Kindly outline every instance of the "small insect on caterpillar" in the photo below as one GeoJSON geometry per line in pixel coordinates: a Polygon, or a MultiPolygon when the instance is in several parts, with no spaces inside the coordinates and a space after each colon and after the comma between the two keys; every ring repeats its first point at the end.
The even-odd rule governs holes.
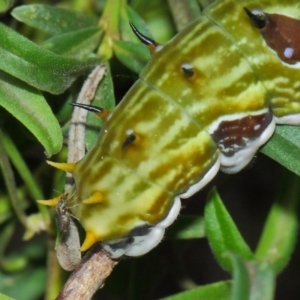
{"type": "MultiPolygon", "coordinates": [[[[104,121],[97,143],[82,160],[75,164],[48,163],[53,166],[72,173],[75,183],[68,193],[66,201],[67,205],[86,231],[86,236],[80,251],[85,251],[98,241],[112,258],[143,255],[156,246],[162,239],[166,228],[176,219],[181,207],[181,200],[191,196],[211,181],[220,169],[227,173],[236,173],[247,165],[261,146],[272,136],[276,124],[300,124],[300,87],[299,80],[300,42],[299,37],[300,23],[297,18],[300,14],[300,2],[295,1],[243,1],[221,0],[215,2],[204,11],[203,16],[192,22],[164,46],[141,34],[132,24],[133,30],[141,41],[147,45],[152,55],[150,62],[141,73],[139,79],[112,112],[94,106],[74,104],[98,114],[104,121]],[[71,207],[70,203],[77,204],[71,207]]],[[[60,198],[50,201],[56,205],[60,198]]]]}
{"type": "Polygon", "coordinates": [[[52,206],[55,205],[55,210],[57,215],[57,219],[58,235],[56,243],[56,252],[58,260],[60,264],[65,270],[70,271],[74,270],[76,266],[80,263],[81,259],[80,244],[79,234],[78,229],[74,221],[74,217],[71,212],[66,201],[69,195],[66,193],[56,198],[52,201],[38,200],[39,203],[52,206]]]}
{"type": "Polygon", "coordinates": [[[81,260],[80,243],[79,234],[78,229],[74,221],[74,217],[68,208],[66,200],[69,194],[62,194],[60,201],[56,205],[57,220],[59,232],[59,236],[58,241],[56,247],[56,252],[58,260],[60,264],[65,270],[70,271],[74,270],[79,264],[81,260]]]}
{"type": "Polygon", "coordinates": [[[72,216],[67,206],[66,200],[68,196],[68,194],[63,194],[65,195],[62,195],[59,201],[56,205],[55,210],[56,208],[57,217],[57,221],[60,234],[61,232],[62,237],[65,237],[68,233],[72,216]]]}

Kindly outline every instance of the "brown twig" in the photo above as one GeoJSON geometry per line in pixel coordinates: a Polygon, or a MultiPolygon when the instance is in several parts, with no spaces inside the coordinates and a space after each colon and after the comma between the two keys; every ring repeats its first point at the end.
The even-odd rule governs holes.
{"type": "Polygon", "coordinates": [[[92,249],[87,252],[79,266],[76,268],[70,276],[63,289],[55,300],[74,300],[72,299],[88,300],[92,297],[97,290],[102,287],[106,279],[110,274],[117,263],[118,262],[114,261],[103,252],[99,244],[95,244],[92,249]]]}
{"type": "MultiPolygon", "coordinates": [[[[77,268],[73,272],[65,284],[62,290],[56,299],[61,300],[67,300],[72,299],[85,300],[90,299],[96,291],[104,285],[105,279],[109,276],[117,262],[114,261],[103,252],[100,244],[95,244],[89,252],[88,251],[77,268]]],[[[79,108],[75,108],[72,117],[69,135],[68,162],[76,162],[84,156],[85,152],[85,129],[84,125],[86,121],[87,111],[79,108]]],[[[76,102],[84,104],[90,104],[94,96],[99,83],[105,74],[105,65],[100,65],[94,69],[85,82],[76,102]]],[[[59,256],[64,255],[67,263],[71,253],[61,251],[59,256]]],[[[67,177],[67,182],[71,182],[69,180],[70,173],[67,177]]],[[[65,186],[66,191],[70,186],[65,186]]]]}
{"type": "MultiPolygon", "coordinates": [[[[76,106],[73,111],[69,132],[68,145],[68,162],[72,163],[77,162],[83,158],[85,154],[85,127],[87,115],[88,111],[80,108],[76,106]]],[[[90,74],[86,80],[79,94],[76,102],[89,105],[94,97],[98,86],[105,74],[106,66],[102,64],[96,67],[90,74]]],[[[71,174],[67,173],[67,182],[71,182],[70,181],[71,174]]],[[[66,191],[70,186],[65,186],[66,191]]]]}

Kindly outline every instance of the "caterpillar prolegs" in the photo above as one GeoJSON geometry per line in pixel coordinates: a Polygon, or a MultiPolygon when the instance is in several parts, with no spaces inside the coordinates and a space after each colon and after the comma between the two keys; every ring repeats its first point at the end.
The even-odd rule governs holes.
{"type": "MultiPolygon", "coordinates": [[[[272,136],[276,124],[300,124],[300,86],[299,77],[300,43],[299,39],[300,23],[300,1],[246,1],[218,0],[204,10],[203,16],[192,22],[165,45],[161,45],[143,35],[133,28],[140,40],[146,44],[152,53],[152,57],[137,81],[114,110],[103,117],[105,121],[97,143],[77,164],[52,164],[73,174],[75,183],[68,194],[67,202],[73,215],[79,220],[86,232],[86,238],[80,250],[86,251],[96,242],[101,242],[107,253],[115,259],[123,255],[138,256],[149,251],[161,241],[165,230],[176,218],[179,213],[182,199],[189,197],[202,188],[215,176],[219,169],[227,173],[236,173],[246,166],[260,147],[272,136]]],[[[101,115],[101,109],[90,106],[84,107],[101,115]]],[[[49,205],[59,202],[59,197],[49,205]]]]}

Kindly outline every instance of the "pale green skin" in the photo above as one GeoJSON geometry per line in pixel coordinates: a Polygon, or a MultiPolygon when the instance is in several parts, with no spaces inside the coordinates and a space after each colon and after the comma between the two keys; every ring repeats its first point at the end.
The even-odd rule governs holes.
{"type": "MultiPolygon", "coordinates": [[[[203,185],[213,178],[219,168],[220,150],[210,135],[214,127],[223,119],[238,119],[244,116],[267,112],[270,104],[277,121],[287,115],[294,115],[282,122],[293,124],[299,123],[300,97],[299,68],[282,62],[274,51],[267,46],[259,31],[253,27],[242,7],[250,9],[259,8],[265,12],[286,14],[296,18],[300,17],[299,1],[276,1],[261,1],[257,4],[253,1],[218,1],[203,13],[208,17],[201,17],[190,24],[159,51],[154,53],[149,63],[142,72],[139,79],[105,122],[96,145],[76,166],[74,173],[75,184],[70,193],[71,210],[87,232],[93,233],[97,241],[109,241],[121,238],[135,228],[144,224],[155,225],[164,219],[172,207],[175,197],[185,193],[191,186],[202,181],[203,185]],[[100,191],[104,198],[103,204],[82,204],[83,200],[88,198],[96,191],[100,191]],[[188,78],[182,71],[181,67],[184,62],[192,65],[197,75],[193,78],[188,78]],[[139,137],[138,141],[122,149],[122,144],[131,131],[139,137]],[[213,168],[205,180],[202,178],[213,168]],[[219,25],[212,24],[209,18],[219,25]]],[[[236,172],[249,162],[257,150],[273,134],[274,124],[268,128],[264,138],[253,145],[241,156],[245,163],[235,163],[234,159],[230,162],[233,166],[230,172],[236,172]]]]}

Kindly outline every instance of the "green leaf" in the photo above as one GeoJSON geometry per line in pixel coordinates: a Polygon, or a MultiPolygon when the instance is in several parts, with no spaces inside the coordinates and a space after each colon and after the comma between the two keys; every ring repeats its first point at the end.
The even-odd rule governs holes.
{"type": "Polygon", "coordinates": [[[46,50],[30,41],[16,32],[0,23],[0,34],[1,38],[0,49],[0,69],[43,91],[47,91],[54,94],[59,94],[65,91],[80,74],[87,69],[95,65],[95,61],[81,61],[60,56],[46,50]]]}
{"type": "Polygon", "coordinates": [[[180,293],[176,295],[164,298],[161,300],[193,300],[197,299],[214,300],[229,300],[230,298],[230,291],[231,283],[228,281],[223,281],[216,283],[198,287],[198,288],[180,293]]]}
{"type": "Polygon", "coordinates": [[[205,237],[204,223],[204,219],[201,217],[187,216],[181,215],[174,223],[172,226],[170,226],[166,232],[166,238],[171,239],[190,239],[201,238],[205,237]]]}
{"type": "Polygon", "coordinates": [[[276,130],[273,136],[269,142],[261,149],[261,153],[262,152],[281,164],[291,171],[300,176],[300,162],[299,158],[300,146],[300,126],[276,126],[276,130]]]}
{"type": "Polygon", "coordinates": [[[246,264],[239,256],[231,252],[226,254],[231,260],[233,269],[232,295],[231,300],[249,300],[250,292],[250,280],[246,264]]]}
{"type": "Polygon", "coordinates": [[[230,261],[228,257],[224,256],[225,252],[231,251],[236,253],[246,260],[253,259],[254,255],[240,234],[237,228],[226,209],[221,200],[215,188],[213,188],[208,197],[208,201],[205,208],[205,224],[206,234],[212,249],[216,258],[221,266],[226,269],[230,271],[232,270],[232,266],[230,261]]]}
{"type": "Polygon", "coordinates": [[[83,59],[92,53],[96,48],[100,42],[101,32],[98,27],[91,27],[93,28],[88,28],[70,32],[58,35],[45,41],[42,45],[45,49],[49,50],[57,54],[79,59],[83,59]]]}
{"type": "Polygon", "coordinates": [[[197,0],[188,0],[190,1],[182,0],[169,0],[171,12],[178,31],[182,30],[185,26],[193,20],[201,15],[199,4],[197,0]]]}
{"type": "Polygon", "coordinates": [[[228,256],[231,259],[233,267],[233,276],[231,300],[272,300],[274,295],[274,274],[271,266],[267,262],[261,261],[256,261],[248,262],[244,261],[241,257],[233,253],[229,253],[228,256]]]}
{"type": "Polygon", "coordinates": [[[98,21],[94,17],[70,10],[46,5],[36,4],[32,5],[28,5],[20,6],[14,9],[11,13],[13,17],[21,22],[50,34],[55,35],[72,31],[78,30],[89,27],[96,26],[98,21]]]}
{"type": "MultiPolygon", "coordinates": [[[[8,195],[4,195],[2,192],[0,195],[0,223],[1,225],[9,219],[10,219],[13,214],[12,208],[10,203],[10,199],[8,195]]],[[[3,229],[2,227],[2,231],[0,234],[0,243],[1,241],[1,236],[3,233],[3,229]]],[[[25,205],[20,206],[23,208],[24,206],[25,205]]],[[[4,247],[3,244],[2,247],[4,247]]]]}
{"type": "Polygon", "coordinates": [[[5,295],[1,293],[0,294],[0,300],[14,300],[14,299],[5,295]]]}
{"type": "Polygon", "coordinates": [[[148,28],[145,22],[130,6],[126,6],[126,13],[122,14],[121,19],[121,29],[120,27],[121,32],[122,40],[125,40],[135,42],[139,42],[138,38],[136,36],[131,29],[128,22],[132,22],[137,29],[145,35],[150,38],[153,38],[152,34],[148,28]],[[128,30],[123,30],[125,28],[128,30]]]}
{"type": "Polygon", "coordinates": [[[1,263],[1,267],[3,271],[11,273],[19,272],[25,269],[28,265],[28,261],[25,256],[19,255],[9,255],[11,256],[6,256],[4,260],[1,263]]]}
{"type": "Polygon", "coordinates": [[[146,46],[139,43],[139,44],[126,41],[114,41],[114,50],[117,57],[123,64],[133,71],[137,73],[140,73],[147,63],[149,61],[150,57],[149,51],[146,46]]]}
{"type": "Polygon", "coordinates": [[[120,27],[122,41],[114,41],[114,51],[117,57],[123,64],[136,73],[140,73],[150,59],[150,53],[146,46],[141,43],[132,30],[128,22],[132,22],[137,29],[148,37],[153,38],[145,23],[137,13],[127,5],[126,8],[121,10],[120,27]]]}
{"type": "Polygon", "coordinates": [[[13,6],[14,2],[14,0],[0,0],[0,13],[3,13],[7,11],[13,6]]]}
{"type": "Polygon", "coordinates": [[[210,5],[216,1],[217,0],[198,0],[199,3],[203,11],[203,9],[205,9],[210,5]]]}
{"type": "Polygon", "coordinates": [[[13,274],[8,274],[0,273],[0,291],[16,299],[28,300],[37,299],[42,295],[45,289],[46,277],[46,273],[44,268],[37,268],[33,269],[29,268],[21,272],[13,274]]]}
{"type": "Polygon", "coordinates": [[[300,198],[300,178],[288,172],[284,174],[281,191],[278,195],[277,202],[272,207],[256,251],[256,258],[268,260],[274,269],[275,273],[279,273],[287,264],[290,259],[295,246],[298,233],[298,222],[297,209],[300,198]]]}
{"type": "Polygon", "coordinates": [[[250,300],[274,300],[275,282],[275,278],[274,273],[272,268],[267,261],[255,261],[255,262],[248,264],[248,270],[250,278],[251,286],[250,300]]]}
{"type": "MultiPolygon", "coordinates": [[[[4,133],[0,133],[1,141],[3,142],[3,146],[6,152],[20,176],[23,180],[31,196],[36,199],[42,199],[43,195],[41,190],[39,186],[35,180],[34,180],[33,176],[25,162],[20,153],[9,136],[4,133]]],[[[61,134],[59,129],[59,133],[61,134]]],[[[43,99],[42,102],[44,101],[43,99]]]]}
{"type": "Polygon", "coordinates": [[[125,0],[115,0],[113,1],[106,1],[101,18],[99,22],[103,29],[104,29],[105,33],[104,37],[100,46],[98,49],[98,54],[102,59],[106,61],[112,58],[113,53],[112,48],[113,40],[120,40],[119,29],[119,17],[121,9],[125,4],[125,0]]]}
{"type": "Polygon", "coordinates": [[[60,127],[49,106],[40,92],[15,78],[5,73],[0,71],[0,105],[2,106],[21,122],[30,130],[43,146],[45,149],[47,156],[51,156],[59,151],[62,145],[62,136],[60,127]]]}
{"type": "Polygon", "coordinates": [[[126,7],[122,7],[121,11],[120,20],[120,24],[119,26],[121,38],[120,40],[136,43],[141,43],[133,31],[130,26],[130,22],[134,24],[134,25],[138,30],[139,31],[145,35],[150,38],[154,38],[153,37],[147,26],[145,22],[131,7],[127,5],[126,7]]]}

